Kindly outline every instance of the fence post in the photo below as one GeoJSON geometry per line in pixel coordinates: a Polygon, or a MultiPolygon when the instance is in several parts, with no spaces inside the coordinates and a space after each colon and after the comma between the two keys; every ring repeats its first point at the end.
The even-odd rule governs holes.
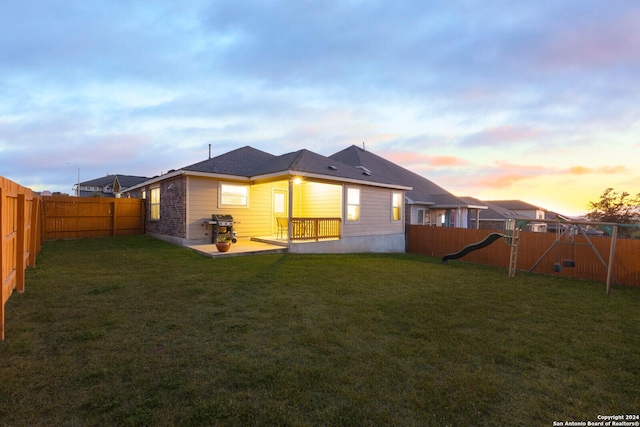
{"type": "Polygon", "coordinates": [[[5,225],[6,219],[4,190],[1,185],[2,183],[2,179],[0,179],[0,340],[4,340],[5,318],[4,305],[9,296],[5,294],[6,277],[5,262],[6,257],[4,252],[5,250],[5,225]]]}
{"type": "Polygon", "coordinates": [[[610,293],[611,282],[613,277],[613,273],[615,262],[615,254],[617,234],[617,225],[614,225],[613,227],[610,245],[610,251],[607,270],[606,289],[606,294],[609,295],[610,293]]]}
{"type": "Polygon", "coordinates": [[[38,216],[40,205],[40,199],[32,195],[31,206],[30,230],[29,245],[29,255],[28,266],[34,266],[35,264],[37,248],[38,248],[38,238],[40,230],[38,226],[38,216]]]}
{"type": "Polygon", "coordinates": [[[26,227],[25,212],[26,198],[24,193],[19,193],[17,196],[17,219],[16,252],[16,287],[19,292],[24,292],[25,282],[25,249],[26,227]]]}
{"type": "Polygon", "coordinates": [[[117,236],[117,216],[118,218],[117,211],[117,207],[118,203],[114,200],[112,203],[113,207],[112,216],[112,234],[113,236],[117,236]]]}

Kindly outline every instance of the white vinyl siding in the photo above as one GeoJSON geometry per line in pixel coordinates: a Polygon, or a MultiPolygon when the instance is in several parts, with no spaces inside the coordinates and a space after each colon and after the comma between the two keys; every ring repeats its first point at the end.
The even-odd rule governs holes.
{"type": "Polygon", "coordinates": [[[392,191],[388,189],[376,187],[362,186],[360,189],[360,221],[356,222],[348,221],[344,221],[343,226],[343,236],[348,237],[404,233],[404,221],[390,221],[391,202],[392,198],[392,191]]]}
{"type": "MultiPolygon", "coordinates": [[[[390,221],[392,190],[383,188],[363,186],[355,187],[360,189],[360,221],[347,221],[343,216],[343,206],[346,212],[346,190],[347,186],[313,182],[304,182],[299,185],[293,185],[293,217],[343,217],[343,236],[359,236],[404,233],[404,221],[390,221]]],[[[289,181],[280,181],[261,184],[253,184],[249,186],[250,209],[239,207],[218,207],[219,181],[212,178],[190,176],[187,180],[188,207],[187,228],[187,239],[211,239],[211,226],[204,226],[205,222],[211,220],[211,214],[231,214],[235,221],[234,229],[240,238],[268,236],[273,235],[273,190],[289,191],[289,181]]]]}
{"type": "Polygon", "coordinates": [[[341,218],[341,199],[342,189],[341,185],[337,185],[309,182],[305,182],[300,185],[294,185],[294,217],[319,218],[341,218]]]}
{"type": "Polygon", "coordinates": [[[218,207],[219,189],[219,181],[211,178],[201,177],[189,177],[187,186],[189,202],[187,239],[207,239],[211,237],[211,224],[206,227],[202,224],[211,219],[212,214],[231,214],[235,220],[234,228],[239,238],[267,236],[272,235],[272,195],[273,189],[287,190],[289,184],[285,181],[263,184],[255,184],[247,187],[249,191],[248,195],[250,202],[251,208],[237,207],[218,207]]]}

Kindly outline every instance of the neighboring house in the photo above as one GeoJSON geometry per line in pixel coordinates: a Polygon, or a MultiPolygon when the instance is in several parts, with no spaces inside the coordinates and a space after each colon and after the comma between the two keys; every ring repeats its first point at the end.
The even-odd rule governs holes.
{"type": "Polygon", "coordinates": [[[496,200],[489,203],[496,205],[503,208],[515,213],[525,218],[545,220],[546,209],[536,206],[520,200],[496,200]]]}
{"type": "Polygon", "coordinates": [[[464,228],[471,228],[473,224],[477,225],[480,212],[487,209],[485,205],[476,199],[457,197],[431,181],[419,175],[381,157],[354,145],[331,156],[331,158],[356,167],[373,174],[383,176],[413,188],[405,192],[406,214],[406,224],[414,224],[464,228]]]}
{"type": "Polygon", "coordinates": [[[571,233],[575,235],[583,233],[589,236],[603,236],[607,234],[603,231],[587,224],[575,225],[567,225],[564,221],[570,218],[552,211],[547,211],[545,215],[547,220],[556,221],[556,222],[547,222],[547,232],[556,233],[564,231],[568,227],[572,227],[571,233]]]}
{"type": "Polygon", "coordinates": [[[547,222],[537,222],[534,220],[545,220],[547,211],[543,208],[535,206],[520,200],[496,200],[494,201],[476,201],[489,207],[480,213],[479,223],[477,228],[484,229],[503,230],[507,219],[525,220],[529,221],[526,226],[526,231],[543,232],[547,232],[547,222]]]}
{"type": "Polygon", "coordinates": [[[403,252],[405,248],[405,228],[403,205],[405,194],[411,187],[378,173],[373,173],[306,150],[302,150],[277,156],[247,146],[159,176],[124,190],[125,197],[145,197],[147,205],[147,233],[164,240],[179,244],[207,243],[212,241],[213,226],[209,222],[214,214],[232,216],[238,239],[261,238],[276,239],[283,236],[292,252],[403,252]],[[286,230],[278,228],[278,218],[284,218],[286,230]]]}
{"type": "Polygon", "coordinates": [[[73,189],[79,197],[119,197],[122,192],[128,188],[139,184],[149,179],[146,177],[123,175],[115,174],[117,175],[107,175],[103,177],[83,182],[78,185],[76,184],[73,189]]]}

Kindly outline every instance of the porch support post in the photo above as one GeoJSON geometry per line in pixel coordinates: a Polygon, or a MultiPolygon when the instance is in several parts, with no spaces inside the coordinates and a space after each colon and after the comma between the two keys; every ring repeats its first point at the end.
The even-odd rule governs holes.
{"type": "Polygon", "coordinates": [[[475,227],[476,229],[480,229],[479,225],[480,215],[480,209],[476,209],[475,211],[476,215],[475,227]]]}
{"type": "Polygon", "coordinates": [[[287,216],[288,216],[287,227],[287,239],[290,244],[291,240],[292,232],[293,202],[293,193],[294,183],[291,177],[288,182],[288,203],[287,207],[288,211],[287,216]]]}

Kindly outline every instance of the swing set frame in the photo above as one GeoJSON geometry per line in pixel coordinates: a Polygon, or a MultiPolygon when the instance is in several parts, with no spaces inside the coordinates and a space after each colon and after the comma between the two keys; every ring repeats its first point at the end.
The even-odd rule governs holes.
{"type": "MultiPolygon", "coordinates": [[[[515,220],[515,225],[509,225],[518,231],[531,222],[553,224],[557,225],[556,239],[529,269],[528,272],[532,272],[539,263],[559,244],[571,244],[575,254],[575,247],[576,243],[573,238],[572,231],[578,229],[578,233],[582,234],[587,242],[586,244],[581,243],[580,245],[590,246],[600,261],[607,270],[606,289],[606,293],[610,294],[611,285],[612,281],[618,284],[613,272],[613,268],[615,264],[615,253],[617,238],[617,231],[619,227],[633,227],[640,228],[640,225],[603,222],[595,222],[574,220],[558,215],[558,219],[553,220],[531,219],[519,219],[515,220]],[[600,226],[605,232],[611,236],[608,261],[604,259],[592,242],[582,226],[600,226]],[[559,232],[562,226],[563,231],[559,232]],[[566,237],[566,241],[561,240],[566,237]]],[[[573,265],[566,265],[566,267],[575,267],[575,259],[566,261],[572,261],[573,265]]]]}

